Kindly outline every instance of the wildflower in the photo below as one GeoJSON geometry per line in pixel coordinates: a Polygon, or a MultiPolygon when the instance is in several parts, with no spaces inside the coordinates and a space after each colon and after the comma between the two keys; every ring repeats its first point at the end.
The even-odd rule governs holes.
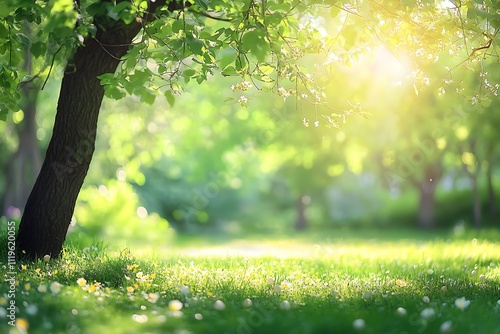
{"type": "Polygon", "coordinates": [[[395,285],[402,287],[406,287],[407,285],[408,284],[404,281],[400,279],[397,279],[395,283],[397,284],[395,285]]]}
{"type": "Polygon", "coordinates": [[[281,285],[280,284],[282,290],[287,290],[291,289],[292,285],[291,283],[285,280],[285,281],[282,282],[281,285]]]}
{"type": "Polygon", "coordinates": [[[30,283],[26,283],[24,286],[24,288],[27,292],[28,291],[32,288],[31,287],[30,283]]]}
{"type": "Polygon", "coordinates": [[[203,315],[199,313],[196,313],[194,317],[195,317],[196,320],[202,320],[203,319],[203,315]]]}
{"type": "Polygon", "coordinates": [[[269,285],[274,285],[274,279],[272,277],[268,277],[266,281],[266,284],[269,285]]]}
{"type": "Polygon", "coordinates": [[[47,286],[42,284],[43,285],[39,285],[37,289],[40,293],[44,293],[47,292],[47,286]]]}
{"type": "Polygon", "coordinates": [[[280,309],[285,310],[290,310],[291,306],[290,302],[286,300],[280,303],[280,309]]]}
{"type": "Polygon", "coordinates": [[[430,302],[430,298],[428,296],[424,296],[422,299],[423,302],[425,303],[429,303],[430,302]]]}
{"type": "Polygon", "coordinates": [[[40,268],[36,268],[35,271],[37,274],[40,274],[41,269],[40,268]]]}
{"type": "Polygon", "coordinates": [[[443,333],[451,333],[452,329],[452,321],[445,321],[440,327],[440,332],[443,333]]]}
{"type": "Polygon", "coordinates": [[[140,280],[142,277],[143,279],[143,272],[142,271],[137,273],[136,274],[136,278],[140,280]]]}
{"type": "Polygon", "coordinates": [[[497,305],[500,306],[500,298],[497,302],[497,305]]]}
{"type": "Polygon", "coordinates": [[[275,285],[274,288],[275,293],[280,293],[281,291],[282,290],[280,285],[275,285]]]}
{"type": "Polygon", "coordinates": [[[17,318],[15,322],[16,327],[19,331],[21,333],[27,333],[28,327],[29,329],[29,324],[27,320],[23,318],[17,318]]]}
{"type": "Polygon", "coordinates": [[[180,294],[183,295],[188,295],[190,292],[190,290],[188,286],[182,286],[180,289],[180,294]]]}
{"type": "Polygon", "coordinates": [[[51,255],[45,255],[43,258],[43,259],[45,262],[49,262],[51,257],[49,256],[51,255]]]}
{"type": "Polygon", "coordinates": [[[150,293],[146,296],[148,297],[147,300],[152,303],[156,303],[159,298],[159,293],[150,293]]]}
{"type": "Polygon", "coordinates": [[[435,313],[434,309],[430,308],[426,308],[420,313],[421,317],[427,320],[428,320],[434,317],[435,313]]]}
{"type": "Polygon", "coordinates": [[[244,308],[248,308],[252,307],[252,300],[247,298],[243,300],[242,305],[244,308]]]}
{"type": "Polygon", "coordinates": [[[463,310],[462,311],[470,305],[470,301],[465,298],[466,297],[462,297],[455,300],[455,306],[461,310],[463,310]]]}
{"type": "Polygon", "coordinates": [[[57,294],[59,292],[60,292],[62,285],[56,281],[55,281],[51,283],[50,288],[50,289],[52,293],[57,294]]]}
{"type": "Polygon", "coordinates": [[[396,311],[398,315],[401,315],[402,316],[407,314],[407,310],[406,309],[402,307],[398,307],[396,311]]]}
{"type": "Polygon", "coordinates": [[[24,270],[28,269],[27,268],[27,266],[25,265],[21,265],[21,269],[24,270]]]}
{"type": "Polygon", "coordinates": [[[219,311],[221,311],[225,309],[225,305],[222,301],[218,300],[214,302],[214,308],[219,311]]]}
{"type": "Polygon", "coordinates": [[[84,287],[87,283],[87,280],[83,278],[79,278],[78,280],[77,278],[77,283],[80,287],[84,287]]]}
{"type": "Polygon", "coordinates": [[[35,305],[31,304],[26,307],[26,312],[27,314],[32,316],[37,314],[38,310],[38,307],[35,305]]]}
{"type": "Polygon", "coordinates": [[[364,320],[362,319],[358,319],[354,320],[353,324],[353,328],[357,330],[361,330],[364,329],[366,324],[364,320]]]}
{"type": "Polygon", "coordinates": [[[171,300],[169,303],[168,307],[170,311],[180,311],[182,309],[183,305],[179,300],[171,300]]]}
{"type": "Polygon", "coordinates": [[[148,317],[145,315],[133,314],[132,317],[133,320],[139,323],[144,323],[148,321],[148,317]]]}
{"type": "Polygon", "coordinates": [[[134,288],[130,286],[129,285],[126,289],[127,293],[133,293],[134,292],[134,288]]]}

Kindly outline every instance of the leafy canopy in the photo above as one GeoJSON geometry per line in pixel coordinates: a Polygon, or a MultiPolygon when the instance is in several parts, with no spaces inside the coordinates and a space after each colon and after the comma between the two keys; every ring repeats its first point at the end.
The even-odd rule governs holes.
{"type": "MultiPolygon", "coordinates": [[[[424,0],[416,1],[402,0],[255,0],[233,1],[221,0],[163,1],[151,2],[140,0],[121,1],[71,0],[4,0],[0,9],[0,118],[5,119],[8,113],[17,109],[21,86],[35,80],[45,82],[56,66],[69,64],[75,48],[85,46],[87,40],[96,38],[96,33],[114,25],[142,24],[143,28],[134,40],[116,73],[103,74],[100,78],[108,97],[118,99],[130,94],[141,96],[142,101],[151,104],[159,94],[163,94],[172,106],[189,81],[206,82],[215,72],[242,78],[242,84],[232,86],[233,90],[241,91],[240,103],[244,104],[249,100],[244,94],[249,88],[272,91],[284,97],[292,96],[323,108],[322,115],[327,124],[336,125],[342,118],[341,112],[324,105],[325,93],[322,87],[336,77],[330,70],[330,64],[350,64],[362,53],[371,53],[380,46],[386,47],[399,57],[409,58],[416,93],[432,79],[460,82],[460,72],[453,74],[456,68],[471,69],[479,73],[486,60],[498,61],[499,0],[446,1],[424,0]],[[29,73],[21,65],[28,52],[43,65],[39,73],[29,73]],[[429,78],[426,74],[426,65],[440,63],[444,69],[442,78],[429,78]],[[26,35],[27,25],[34,33],[26,35]]],[[[481,92],[497,95],[498,84],[489,82],[481,92]]]]}

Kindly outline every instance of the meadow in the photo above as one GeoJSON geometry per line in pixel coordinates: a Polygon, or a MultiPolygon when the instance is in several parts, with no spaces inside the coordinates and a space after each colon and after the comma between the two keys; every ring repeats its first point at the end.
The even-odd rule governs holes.
{"type": "MultiPolygon", "coordinates": [[[[9,325],[10,283],[5,281],[0,288],[0,333],[233,333],[238,334],[263,333],[500,333],[500,234],[494,231],[468,232],[460,236],[445,232],[436,234],[411,231],[340,231],[301,235],[271,236],[254,236],[243,239],[219,237],[178,238],[169,245],[134,246],[117,249],[102,243],[83,248],[69,242],[62,258],[57,260],[46,258],[36,263],[18,263],[15,275],[15,327],[9,325]]],[[[3,280],[8,279],[5,250],[2,252],[1,269],[3,280]]]]}

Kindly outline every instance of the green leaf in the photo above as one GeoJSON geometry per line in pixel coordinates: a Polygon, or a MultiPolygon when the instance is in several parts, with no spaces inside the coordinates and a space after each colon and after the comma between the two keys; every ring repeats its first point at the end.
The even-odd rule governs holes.
{"type": "Polygon", "coordinates": [[[202,41],[191,36],[187,36],[186,38],[186,42],[193,53],[194,54],[199,55],[203,55],[203,49],[204,45],[203,41],[202,41]]]}
{"type": "Polygon", "coordinates": [[[469,7],[467,10],[467,18],[469,19],[473,19],[477,17],[477,10],[473,7],[469,7]]]}
{"type": "Polygon", "coordinates": [[[107,13],[107,6],[104,5],[100,2],[95,2],[87,7],[86,9],[87,13],[91,16],[99,16],[104,14],[107,13]]]}
{"type": "Polygon", "coordinates": [[[270,49],[268,44],[265,38],[265,32],[259,29],[256,29],[245,32],[242,38],[242,45],[244,49],[248,50],[256,57],[259,62],[264,62],[267,56],[270,49]]]}
{"type": "Polygon", "coordinates": [[[2,24],[0,24],[0,38],[7,38],[9,33],[7,28],[2,24]]]}
{"type": "Polygon", "coordinates": [[[232,66],[226,66],[221,72],[222,75],[227,76],[237,75],[238,73],[234,67],[232,66]]]}
{"type": "Polygon", "coordinates": [[[145,88],[140,90],[140,95],[141,99],[140,100],[145,103],[151,105],[154,103],[156,96],[154,93],[149,90],[145,88]]]}
{"type": "Polygon", "coordinates": [[[341,10],[341,7],[340,6],[332,5],[330,9],[330,17],[333,18],[337,17],[341,10]]]}
{"type": "Polygon", "coordinates": [[[262,74],[268,75],[274,72],[274,67],[267,65],[261,65],[260,67],[259,65],[259,70],[260,70],[262,74]]]}
{"type": "Polygon", "coordinates": [[[45,43],[40,42],[36,42],[32,44],[30,50],[32,54],[36,59],[45,55],[46,51],[47,44],[45,43]]]}
{"type": "Polygon", "coordinates": [[[183,76],[186,77],[191,77],[197,72],[193,69],[189,68],[185,70],[184,69],[183,76]]]}
{"type": "Polygon", "coordinates": [[[175,103],[175,98],[171,90],[167,90],[166,92],[165,90],[164,96],[166,97],[167,101],[171,107],[173,107],[175,103]]]}
{"type": "Polygon", "coordinates": [[[105,88],[105,94],[108,98],[116,100],[118,100],[126,96],[126,93],[115,86],[111,85],[106,85],[105,88]]]}
{"type": "Polygon", "coordinates": [[[231,47],[226,47],[228,48],[223,49],[218,56],[219,62],[219,66],[220,68],[224,68],[235,61],[237,56],[237,53],[235,49],[231,47]]]}

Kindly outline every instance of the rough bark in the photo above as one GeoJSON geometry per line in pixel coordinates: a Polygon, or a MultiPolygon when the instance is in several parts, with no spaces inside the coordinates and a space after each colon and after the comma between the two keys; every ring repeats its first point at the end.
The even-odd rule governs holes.
{"type": "Polygon", "coordinates": [[[115,22],[113,25],[97,32],[96,37],[87,39],[84,45],[77,48],[72,60],[68,64],[62,82],[53,133],[40,173],[27,201],[17,237],[17,251],[18,257],[32,260],[48,255],[54,258],[60,256],[67,231],[74,209],[76,200],[88,170],[94,150],[99,109],[104,95],[104,89],[97,76],[107,73],[114,73],[121,58],[127,51],[132,40],[142,27],[137,21],[128,26],[115,22]]]}

